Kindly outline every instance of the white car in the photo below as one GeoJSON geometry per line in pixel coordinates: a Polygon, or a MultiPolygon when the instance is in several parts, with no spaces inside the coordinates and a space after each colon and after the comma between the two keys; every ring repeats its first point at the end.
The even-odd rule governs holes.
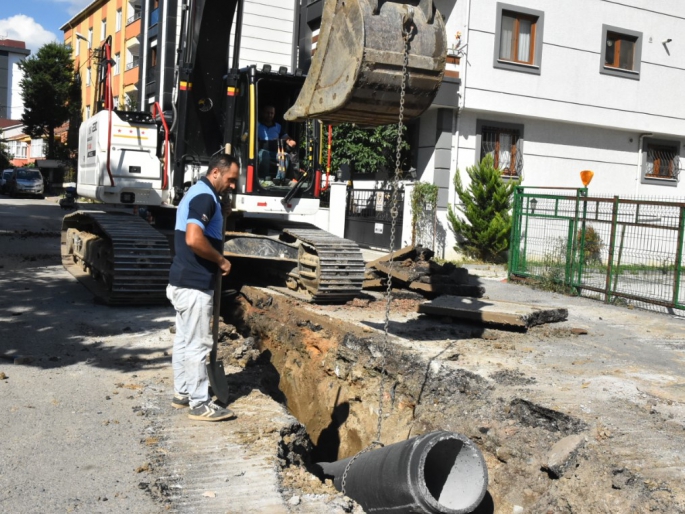
{"type": "Polygon", "coordinates": [[[36,195],[42,198],[44,197],[44,182],[40,171],[34,168],[16,168],[12,173],[8,181],[7,188],[10,196],[15,197],[20,194],[27,195],[36,195]]]}

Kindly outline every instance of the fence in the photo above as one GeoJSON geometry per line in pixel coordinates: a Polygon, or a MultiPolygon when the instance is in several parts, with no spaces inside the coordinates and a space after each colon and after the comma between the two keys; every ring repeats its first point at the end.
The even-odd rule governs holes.
{"type": "Polygon", "coordinates": [[[685,221],[685,203],[657,200],[597,196],[589,197],[586,189],[520,187],[515,190],[513,206],[513,222],[509,258],[509,275],[532,277],[576,289],[581,295],[598,296],[608,302],[641,302],[673,309],[685,309],[685,285],[683,281],[683,264],[685,221]]]}
{"type": "MultiPolygon", "coordinates": [[[[375,189],[371,190],[349,189],[348,193],[346,214],[345,237],[353,240],[364,246],[385,249],[390,248],[392,218],[393,194],[392,189],[375,189]]],[[[394,245],[396,249],[402,238],[404,195],[404,190],[398,190],[396,199],[397,211],[394,245]]]]}

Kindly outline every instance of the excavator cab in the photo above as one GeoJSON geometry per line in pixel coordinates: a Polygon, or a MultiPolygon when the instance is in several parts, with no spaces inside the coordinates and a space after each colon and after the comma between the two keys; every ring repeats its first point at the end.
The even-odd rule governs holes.
{"type": "MultiPolygon", "coordinates": [[[[283,115],[295,101],[305,80],[303,76],[288,73],[284,70],[272,71],[269,66],[259,70],[254,66],[250,66],[229,77],[228,89],[233,99],[232,113],[233,123],[228,131],[227,139],[231,144],[232,152],[241,161],[241,173],[237,189],[239,210],[258,212],[274,210],[286,213],[289,209],[287,203],[300,205],[299,212],[308,200],[313,200],[318,196],[321,179],[320,162],[320,123],[313,121],[288,121],[283,119],[283,115]],[[286,196],[289,202],[280,202],[286,196]],[[264,119],[270,113],[271,119],[264,119]]],[[[314,209],[319,200],[315,200],[309,210],[314,209]]]]}
{"type": "Polygon", "coordinates": [[[398,122],[403,81],[406,73],[406,83],[404,103],[404,117],[407,121],[420,115],[429,107],[439,88],[444,72],[447,47],[443,17],[435,8],[432,0],[326,0],[322,11],[320,32],[306,81],[295,104],[284,116],[291,121],[315,118],[330,124],[349,122],[367,126],[376,126],[398,122]]]}

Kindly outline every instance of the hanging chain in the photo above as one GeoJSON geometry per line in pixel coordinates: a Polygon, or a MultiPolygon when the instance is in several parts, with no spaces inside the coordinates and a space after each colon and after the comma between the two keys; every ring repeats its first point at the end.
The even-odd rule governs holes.
{"type": "MultiPolygon", "coordinates": [[[[395,172],[392,182],[391,212],[390,253],[389,267],[393,268],[393,255],[398,213],[398,193],[399,179],[401,172],[401,153],[403,140],[404,122],[403,123],[409,52],[409,46],[414,27],[411,23],[407,28],[403,28],[404,52],[402,70],[402,74],[396,151],[395,172]]],[[[380,350],[380,370],[379,401],[376,438],[365,448],[356,454],[347,464],[342,476],[341,492],[346,495],[346,482],[349,469],[358,457],[376,447],[383,447],[381,440],[381,434],[383,418],[384,389],[386,370],[386,356],[390,315],[390,307],[392,300],[392,280],[390,274],[387,281],[384,332],[380,350]]]]}

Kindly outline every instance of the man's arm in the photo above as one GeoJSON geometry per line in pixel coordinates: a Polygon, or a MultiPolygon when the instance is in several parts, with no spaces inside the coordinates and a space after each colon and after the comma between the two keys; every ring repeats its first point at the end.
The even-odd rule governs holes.
{"type": "Polygon", "coordinates": [[[194,223],[188,223],[186,227],[186,243],[191,250],[198,256],[217,264],[221,270],[224,276],[229,274],[231,267],[231,263],[222,256],[209,242],[205,236],[202,227],[194,223]]]}

